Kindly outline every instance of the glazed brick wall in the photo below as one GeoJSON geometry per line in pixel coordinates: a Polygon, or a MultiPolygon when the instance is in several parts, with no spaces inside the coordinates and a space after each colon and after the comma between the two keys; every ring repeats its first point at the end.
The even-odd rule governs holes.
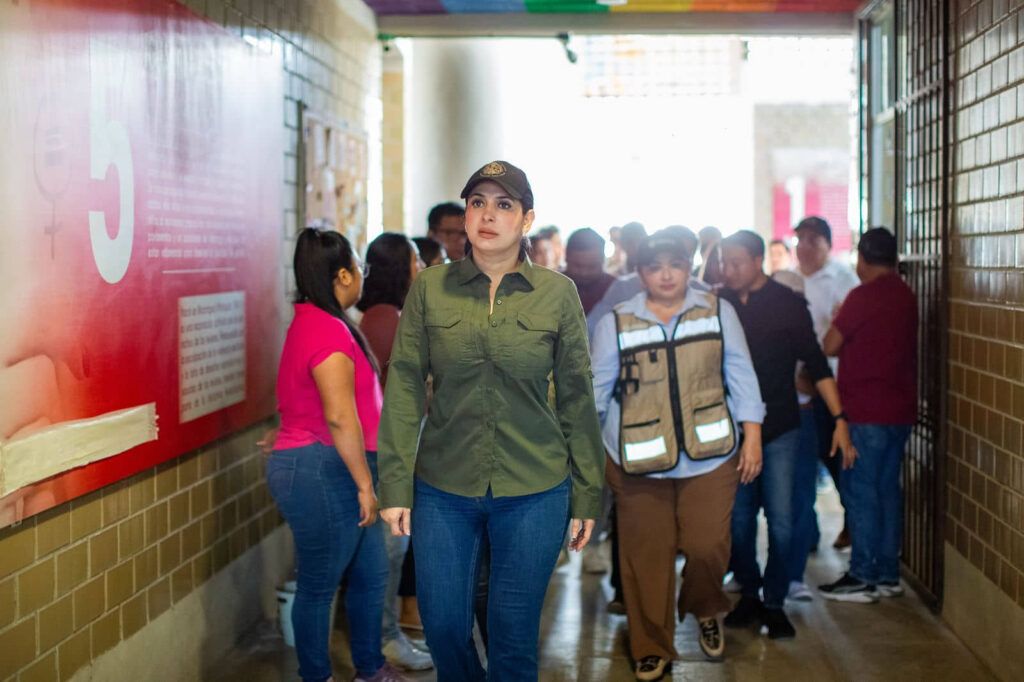
{"type": "MultiPolygon", "coordinates": [[[[267,536],[282,523],[264,483],[263,458],[256,444],[270,423],[265,423],[229,436],[216,443],[0,531],[0,681],[37,682],[68,679],[85,666],[156,619],[267,536]]],[[[285,137],[281,267],[289,269],[297,223],[298,100],[343,120],[365,126],[369,112],[380,110],[380,53],[372,16],[359,0],[197,0],[181,3],[240,37],[268,38],[281,53],[286,74],[282,119],[285,137]]]]}
{"type": "Polygon", "coordinates": [[[954,47],[954,98],[953,129],[954,145],[953,209],[950,238],[949,431],[947,541],[1018,605],[1024,606],[1024,364],[1024,13],[1021,0],[958,0],[951,6],[954,47]]]}

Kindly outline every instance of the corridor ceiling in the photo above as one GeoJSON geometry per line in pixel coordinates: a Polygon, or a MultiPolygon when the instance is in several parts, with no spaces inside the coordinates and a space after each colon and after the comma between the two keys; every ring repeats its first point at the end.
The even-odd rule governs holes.
{"type": "Polygon", "coordinates": [[[853,16],[862,0],[626,0],[424,0],[365,0],[377,15],[380,29],[384,34],[425,36],[512,35],[549,35],[554,31],[574,31],[584,33],[702,33],[725,32],[764,33],[850,33],[854,26],[853,16]]]}

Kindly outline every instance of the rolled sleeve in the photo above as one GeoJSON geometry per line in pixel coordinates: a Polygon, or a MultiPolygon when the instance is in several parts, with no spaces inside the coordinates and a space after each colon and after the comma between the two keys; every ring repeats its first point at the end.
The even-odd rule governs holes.
{"type": "Polygon", "coordinates": [[[733,417],[739,422],[763,423],[767,411],[762,399],[758,380],[753,365],[744,332],[736,311],[730,303],[719,299],[724,349],[724,367],[726,384],[729,392],[728,404],[733,417]]]}
{"type": "Polygon", "coordinates": [[[423,325],[423,316],[425,307],[424,290],[419,279],[415,280],[408,295],[399,321],[391,356],[378,440],[379,492],[381,508],[402,507],[411,509],[413,502],[414,474],[419,436],[426,400],[426,380],[429,369],[427,339],[423,325]]]}
{"type": "Polygon", "coordinates": [[[602,510],[602,491],[604,483],[604,452],[595,404],[585,318],[577,296],[566,295],[562,304],[559,334],[553,371],[557,413],[561,429],[568,446],[572,485],[571,513],[573,518],[596,519],[602,510]]]}

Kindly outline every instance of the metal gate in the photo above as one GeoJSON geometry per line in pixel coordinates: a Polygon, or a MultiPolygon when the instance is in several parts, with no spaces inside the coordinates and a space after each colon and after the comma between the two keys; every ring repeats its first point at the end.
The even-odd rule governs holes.
{"type": "Polygon", "coordinates": [[[945,508],[945,440],[947,279],[950,172],[949,3],[938,0],[885,0],[870,4],[860,13],[862,225],[887,224],[895,228],[901,252],[901,272],[918,297],[918,418],[909,442],[903,471],[904,525],[903,559],[905,576],[932,605],[940,604],[942,593],[942,555],[945,508]]]}

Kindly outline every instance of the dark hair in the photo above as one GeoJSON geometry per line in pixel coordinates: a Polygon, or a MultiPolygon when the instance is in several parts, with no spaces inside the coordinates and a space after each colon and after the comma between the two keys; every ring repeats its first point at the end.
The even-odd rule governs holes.
{"type": "Polygon", "coordinates": [[[295,303],[310,303],[342,321],[350,331],[377,375],[380,375],[379,364],[361,331],[348,317],[335,297],[333,281],[340,269],[354,270],[353,251],[350,243],[344,236],[334,230],[319,230],[307,227],[300,231],[296,244],[293,265],[297,289],[295,303]]]}
{"type": "Polygon", "coordinates": [[[897,267],[899,260],[898,245],[895,235],[887,228],[879,226],[869,229],[860,236],[857,250],[861,259],[871,265],[890,267],[897,267]]]}
{"type": "Polygon", "coordinates": [[[765,251],[765,246],[763,238],[756,233],[750,230],[740,230],[724,239],[722,243],[723,248],[729,246],[736,246],[744,248],[752,258],[764,257],[765,251]]]}
{"type": "Polygon", "coordinates": [[[603,253],[605,248],[605,239],[599,235],[596,231],[589,227],[585,227],[572,232],[568,238],[565,249],[567,252],[599,250],[603,253]]]}
{"type": "Polygon", "coordinates": [[[621,227],[621,232],[620,241],[627,241],[634,240],[639,242],[647,238],[647,233],[645,228],[640,222],[629,222],[621,227]]]}
{"type": "Polygon", "coordinates": [[[430,211],[427,219],[428,227],[428,231],[436,231],[439,226],[442,219],[451,216],[463,217],[465,214],[465,208],[457,202],[445,202],[435,205],[430,211]]]}
{"type": "Polygon", "coordinates": [[[432,262],[444,253],[443,246],[437,241],[429,237],[414,237],[413,240],[425,265],[429,266],[432,262]]]}
{"type": "Polygon", "coordinates": [[[554,225],[548,225],[538,230],[537,234],[537,238],[550,239],[560,235],[560,231],[558,227],[554,225]]]}
{"type": "Polygon", "coordinates": [[[648,238],[645,227],[640,222],[630,222],[622,226],[619,242],[621,246],[626,253],[626,261],[625,266],[627,271],[632,272],[637,269],[636,252],[640,247],[648,238]],[[636,249],[629,247],[630,244],[635,245],[636,249]]]}
{"type": "Polygon", "coordinates": [[[719,240],[723,237],[721,231],[716,226],[706,226],[699,231],[700,242],[705,243],[714,240],[719,240]]]}
{"type": "Polygon", "coordinates": [[[366,254],[366,262],[371,267],[364,282],[362,296],[356,306],[362,312],[377,304],[389,304],[401,309],[412,282],[410,263],[416,248],[409,238],[399,233],[386,232],[380,235],[369,244],[366,254]]]}
{"type": "Polygon", "coordinates": [[[769,246],[782,245],[787,253],[791,253],[791,249],[789,245],[786,241],[782,239],[777,238],[770,241],[769,246]]]}

